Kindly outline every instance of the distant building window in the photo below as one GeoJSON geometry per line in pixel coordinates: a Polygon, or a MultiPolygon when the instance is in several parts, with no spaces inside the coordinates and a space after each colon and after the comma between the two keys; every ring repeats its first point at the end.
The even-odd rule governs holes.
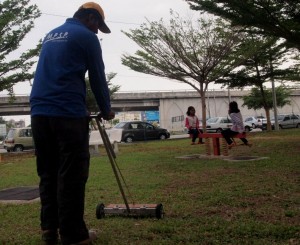
{"type": "Polygon", "coordinates": [[[180,116],[172,117],[172,123],[175,122],[180,122],[184,121],[184,115],[182,115],[180,116]]]}

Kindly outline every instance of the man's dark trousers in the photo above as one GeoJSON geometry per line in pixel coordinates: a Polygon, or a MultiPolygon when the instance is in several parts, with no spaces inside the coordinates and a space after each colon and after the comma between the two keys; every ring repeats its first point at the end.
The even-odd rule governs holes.
{"type": "Polygon", "coordinates": [[[63,244],[67,244],[84,240],[88,238],[88,231],[83,219],[84,211],[85,187],[88,178],[89,166],[89,117],[79,118],[50,117],[40,116],[33,116],[31,122],[36,151],[37,165],[37,171],[40,178],[40,183],[39,187],[40,191],[41,207],[41,226],[42,230],[59,230],[63,244]]]}

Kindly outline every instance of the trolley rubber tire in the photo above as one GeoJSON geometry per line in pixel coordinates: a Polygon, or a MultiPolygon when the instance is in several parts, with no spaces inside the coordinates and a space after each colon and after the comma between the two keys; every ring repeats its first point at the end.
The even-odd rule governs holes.
{"type": "Polygon", "coordinates": [[[156,218],[158,219],[162,219],[164,214],[163,207],[163,205],[162,204],[158,204],[155,211],[156,211],[156,218]]]}
{"type": "Polygon", "coordinates": [[[100,219],[105,217],[105,213],[104,210],[105,205],[103,203],[99,203],[97,206],[96,211],[96,215],[97,219],[100,219]]]}

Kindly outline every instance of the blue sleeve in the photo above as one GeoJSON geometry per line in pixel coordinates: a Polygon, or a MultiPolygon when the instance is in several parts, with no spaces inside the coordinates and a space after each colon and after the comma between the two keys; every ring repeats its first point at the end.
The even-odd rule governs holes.
{"type": "Polygon", "coordinates": [[[105,73],[105,69],[102,57],[102,52],[100,44],[98,39],[96,35],[90,38],[92,39],[90,43],[91,45],[87,47],[88,51],[88,68],[87,66],[89,77],[90,85],[100,110],[103,115],[107,115],[111,110],[109,90],[106,79],[105,73]]]}

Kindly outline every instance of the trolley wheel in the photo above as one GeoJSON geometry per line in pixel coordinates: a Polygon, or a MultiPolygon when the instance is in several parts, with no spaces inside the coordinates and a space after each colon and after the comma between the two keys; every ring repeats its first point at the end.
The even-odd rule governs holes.
{"type": "Polygon", "coordinates": [[[103,203],[101,203],[97,205],[96,211],[96,215],[97,219],[100,219],[105,217],[104,207],[105,207],[103,203]]]}
{"type": "Polygon", "coordinates": [[[158,219],[162,219],[164,214],[163,207],[163,205],[162,204],[158,204],[155,211],[156,211],[156,218],[158,219]]]}

